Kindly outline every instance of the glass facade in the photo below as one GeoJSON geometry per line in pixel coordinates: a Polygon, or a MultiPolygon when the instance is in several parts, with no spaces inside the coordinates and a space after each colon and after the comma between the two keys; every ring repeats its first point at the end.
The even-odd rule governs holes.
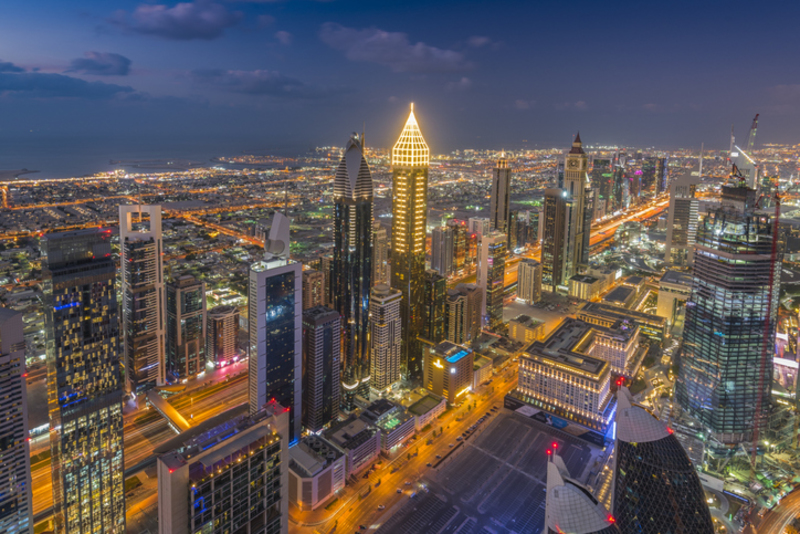
{"type": "Polygon", "coordinates": [[[545,193],[544,208],[544,224],[542,244],[543,285],[550,291],[554,291],[556,287],[566,283],[565,272],[565,258],[566,250],[564,246],[566,223],[566,215],[567,209],[564,191],[560,189],[547,189],[545,193]]]}
{"type": "Polygon", "coordinates": [[[206,311],[205,284],[196,280],[189,275],[167,285],[167,329],[166,362],[168,379],[175,381],[193,377],[205,370],[206,360],[206,311]]]}
{"type": "Polygon", "coordinates": [[[323,306],[317,306],[303,312],[303,361],[302,365],[303,383],[302,421],[305,428],[312,432],[318,432],[337,417],[340,393],[340,359],[341,343],[340,338],[341,330],[340,315],[333,310],[323,306]]]}
{"type": "Polygon", "coordinates": [[[444,340],[446,335],[445,328],[445,304],[447,296],[447,279],[431,269],[426,272],[424,290],[425,294],[423,300],[425,307],[424,326],[422,336],[425,339],[434,343],[439,343],[444,340]]]}
{"type": "Polygon", "coordinates": [[[661,439],[647,442],[633,442],[617,441],[613,515],[621,532],[625,534],[714,534],[712,519],[706,505],[704,492],[695,469],[678,440],[671,434],[661,439]]]}
{"type": "MultiPolygon", "coordinates": [[[[295,382],[294,378],[295,356],[295,273],[291,271],[265,278],[266,313],[264,319],[266,327],[266,373],[268,385],[268,401],[273,399],[293,412],[296,408],[294,400],[295,394],[295,382]]],[[[289,431],[292,436],[300,430],[294,428],[294,418],[290,417],[289,431]]]]}
{"type": "Polygon", "coordinates": [[[42,247],[46,259],[43,265],[47,378],[55,526],[55,533],[86,534],[99,532],[121,534],[125,532],[125,512],[122,405],[123,389],[122,367],[119,358],[119,319],[115,287],[116,271],[111,255],[110,230],[84,230],[44,236],[42,247]]]}
{"type": "Polygon", "coordinates": [[[505,239],[499,239],[487,246],[488,253],[487,258],[488,264],[486,286],[486,323],[490,330],[501,333],[506,332],[507,326],[503,319],[503,296],[505,287],[504,283],[505,271],[505,260],[507,252],[505,239]]]}

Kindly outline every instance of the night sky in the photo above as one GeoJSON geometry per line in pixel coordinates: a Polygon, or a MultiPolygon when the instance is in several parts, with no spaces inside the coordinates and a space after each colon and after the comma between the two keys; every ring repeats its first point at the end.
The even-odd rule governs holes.
{"type": "Polygon", "coordinates": [[[97,135],[107,138],[194,139],[251,140],[268,147],[307,147],[345,143],[349,133],[366,126],[368,144],[387,147],[395,141],[413,100],[423,132],[435,153],[461,148],[503,148],[567,146],[578,129],[585,143],[637,146],[727,148],[731,123],[743,140],[753,116],[760,112],[759,142],[800,143],[800,2],[648,2],[558,1],[552,2],[430,1],[205,1],[170,3],[87,0],[3,0],[0,10],[0,138],[52,139],[97,135]]]}

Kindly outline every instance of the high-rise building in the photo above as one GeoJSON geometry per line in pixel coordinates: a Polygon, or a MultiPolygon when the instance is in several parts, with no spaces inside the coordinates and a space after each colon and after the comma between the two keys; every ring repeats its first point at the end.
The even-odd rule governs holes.
{"type": "Polygon", "coordinates": [[[705,495],[696,470],[681,444],[671,430],[645,409],[633,403],[627,388],[620,388],[618,395],[618,414],[616,420],[615,468],[612,512],[622,534],[648,534],[675,533],[712,534],[716,531],[705,500],[705,495]]]}
{"type": "Polygon", "coordinates": [[[455,289],[448,290],[445,304],[446,324],[446,339],[457,344],[467,344],[478,336],[481,328],[481,311],[483,300],[483,291],[475,284],[459,284],[455,289]]]}
{"type": "Polygon", "coordinates": [[[615,523],[614,517],[610,515],[603,505],[594,497],[589,489],[572,479],[562,458],[556,454],[558,450],[549,450],[548,454],[553,455],[547,465],[547,481],[545,521],[546,534],[619,534],[619,530],[615,523]]]}
{"type": "Polygon", "coordinates": [[[453,250],[453,259],[452,270],[454,273],[461,274],[463,273],[467,264],[467,256],[468,250],[466,221],[457,219],[449,219],[447,222],[447,227],[452,230],[453,250]]]}
{"type": "Polygon", "coordinates": [[[389,243],[386,228],[381,225],[379,221],[374,221],[373,226],[372,245],[373,245],[372,268],[372,285],[389,282],[389,243]]]}
{"type": "Polygon", "coordinates": [[[667,235],[665,250],[665,261],[672,266],[686,268],[691,267],[694,255],[694,245],[697,233],[698,219],[698,200],[695,195],[696,191],[696,185],[694,181],[687,177],[674,181],[670,187],[670,198],[668,214],[667,235]]]}
{"type": "Polygon", "coordinates": [[[392,255],[391,286],[402,292],[401,311],[403,334],[401,361],[403,375],[409,379],[418,380],[422,379],[422,360],[421,347],[417,339],[421,333],[424,308],[423,299],[423,283],[425,267],[428,183],[430,152],[417,123],[412,107],[410,114],[399,139],[392,149],[393,200],[392,205],[392,255]]]}
{"type": "Polygon", "coordinates": [[[488,218],[474,217],[476,218],[468,218],[468,231],[479,236],[487,234],[492,231],[491,224],[491,220],[488,218]]]}
{"type": "Polygon", "coordinates": [[[302,286],[303,304],[303,309],[305,310],[324,305],[325,300],[325,277],[322,272],[314,269],[308,269],[303,271],[303,282],[302,286]]]}
{"type": "Polygon", "coordinates": [[[595,200],[596,204],[595,208],[597,212],[597,205],[602,205],[603,212],[609,213],[613,211],[613,202],[612,200],[613,194],[614,177],[611,158],[594,158],[591,173],[591,181],[597,192],[595,200]]]}
{"type": "Polygon", "coordinates": [[[332,291],[334,258],[332,253],[326,253],[320,257],[320,270],[323,274],[324,278],[324,301],[323,305],[330,307],[334,306],[333,305],[332,291]]]}
{"type": "Polygon", "coordinates": [[[302,377],[303,391],[302,414],[303,425],[308,431],[316,433],[338,417],[340,390],[341,317],[338,312],[323,306],[317,306],[303,312],[303,354],[302,377]]]}
{"type": "Polygon", "coordinates": [[[483,324],[493,331],[503,331],[505,327],[503,320],[503,304],[505,265],[507,236],[501,232],[493,231],[481,236],[478,259],[477,282],[484,294],[482,308],[483,324]]]}
{"type": "Polygon", "coordinates": [[[529,305],[537,303],[541,300],[542,283],[542,267],[541,263],[532,259],[526,258],[521,260],[518,266],[518,272],[517,299],[522,301],[529,305]]]}
{"type": "MultiPolygon", "coordinates": [[[[507,232],[508,238],[507,248],[510,254],[514,252],[519,247],[524,246],[524,242],[520,244],[518,238],[519,233],[520,217],[520,212],[517,210],[511,210],[509,213],[509,220],[507,232]]],[[[522,224],[524,224],[523,220],[522,224]]]]}
{"type": "Polygon", "coordinates": [[[592,208],[591,199],[587,194],[592,192],[588,185],[588,155],[583,151],[580,136],[578,133],[565,160],[564,183],[563,189],[567,195],[567,223],[565,248],[566,252],[566,280],[575,275],[580,267],[588,266],[588,248],[592,208]]]}
{"type": "Polygon", "coordinates": [[[455,404],[460,398],[471,390],[473,379],[474,353],[466,347],[447,341],[434,345],[426,345],[424,349],[425,354],[423,386],[435,395],[445,398],[451,405],[455,404]]]}
{"type": "Polygon", "coordinates": [[[772,362],[780,287],[780,254],[773,255],[773,222],[768,215],[757,214],[753,208],[744,206],[735,199],[755,195],[755,191],[747,188],[723,187],[723,206],[708,214],[699,225],[695,247],[692,292],[686,306],[683,346],[676,387],[676,398],[679,404],[707,430],[712,438],[722,443],[735,444],[750,440],[755,426],[768,412],[771,399],[772,362]]]}
{"type": "Polygon", "coordinates": [[[334,255],[332,293],[333,308],[342,315],[342,364],[340,401],[344,410],[349,411],[353,409],[356,395],[368,397],[370,372],[369,321],[369,303],[372,269],[373,188],[371,174],[358,136],[354,135],[348,142],[335,175],[334,184],[334,255]]]}
{"type": "Polygon", "coordinates": [[[125,505],[122,402],[124,393],[123,369],[119,359],[120,339],[117,298],[115,289],[116,269],[111,253],[111,230],[90,229],[45,235],[42,241],[45,325],[48,395],[55,534],[88,534],[98,532],[120,534],[125,533],[125,505]]]}
{"type": "Polygon", "coordinates": [[[400,291],[392,288],[385,284],[379,284],[373,288],[370,303],[371,378],[371,388],[380,391],[385,390],[400,379],[402,337],[401,312],[401,303],[402,295],[400,291]]]}
{"type": "Polygon", "coordinates": [[[289,258],[289,219],[280,212],[274,212],[269,237],[265,241],[265,260],[251,264],[249,275],[248,321],[250,346],[249,353],[249,402],[251,415],[257,414],[267,402],[274,400],[290,411],[288,438],[292,444],[299,438],[301,429],[301,408],[302,381],[301,376],[302,354],[302,265],[289,258]]]}
{"type": "Polygon", "coordinates": [[[447,278],[454,270],[454,233],[453,228],[449,226],[437,227],[433,229],[432,234],[431,257],[431,268],[442,276],[447,278]]]}
{"type": "Polygon", "coordinates": [[[31,482],[30,452],[28,438],[28,417],[25,362],[25,344],[22,314],[10,309],[0,307],[0,389],[3,393],[0,399],[0,411],[3,415],[3,423],[0,427],[0,508],[0,531],[7,534],[27,534],[33,532],[33,507],[31,482]]]}
{"type": "Polygon", "coordinates": [[[184,275],[166,286],[167,299],[167,334],[166,355],[167,375],[170,380],[177,381],[193,377],[205,370],[206,362],[206,282],[199,281],[190,275],[184,275]]]}
{"type": "Polygon", "coordinates": [[[668,159],[665,157],[656,158],[655,166],[656,182],[656,194],[660,194],[666,192],[669,187],[669,182],[668,159]]]}
{"type": "MultiPolygon", "coordinates": [[[[492,180],[490,196],[490,229],[502,232],[508,236],[507,239],[511,240],[510,194],[511,178],[512,172],[505,157],[501,157],[492,171],[492,180]]],[[[507,243],[507,247],[511,250],[510,243],[507,243]]]]}
{"type": "Polygon", "coordinates": [[[288,444],[290,411],[271,401],[253,414],[240,413],[236,414],[224,413],[179,435],[156,449],[158,482],[158,521],[160,534],[185,534],[205,532],[239,532],[266,534],[288,534],[289,513],[288,444]]]}
{"type": "Polygon", "coordinates": [[[238,337],[240,328],[240,316],[239,309],[234,306],[223,305],[213,308],[207,312],[206,341],[206,361],[213,363],[215,367],[224,367],[238,360],[240,356],[238,337]]]}
{"type": "Polygon", "coordinates": [[[425,275],[424,286],[424,301],[425,309],[423,331],[421,337],[433,343],[439,343],[445,339],[445,303],[447,295],[447,279],[433,270],[428,270],[425,275]]]}
{"type": "Polygon", "coordinates": [[[549,188],[545,192],[544,205],[542,247],[543,284],[548,291],[556,291],[558,287],[566,285],[568,279],[566,267],[566,257],[567,251],[565,246],[567,219],[567,210],[566,193],[563,189],[549,188]]]}
{"type": "Polygon", "coordinates": [[[135,393],[166,383],[165,346],[165,298],[162,257],[163,251],[161,219],[161,207],[157,205],[120,205],[119,210],[121,284],[123,312],[122,317],[124,360],[128,390],[135,393]]]}

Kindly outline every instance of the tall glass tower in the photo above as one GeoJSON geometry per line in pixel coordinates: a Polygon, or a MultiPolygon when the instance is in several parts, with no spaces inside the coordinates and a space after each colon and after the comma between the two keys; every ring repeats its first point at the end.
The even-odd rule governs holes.
{"type": "Polygon", "coordinates": [[[332,272],[332,292],[333,308],[340,313],[342,320],[342,341],[341,406],[346,412],[353,409],[356,395],[369,396],[370,361],[369,324],[369,306],[372,270],[373,188],[370,172],[359,137],[355,133],[348,142],[335,175],[334,186],[334,258],[332,272]]]}
{"type": "Polygon", "coordinates": [[[422,355],[421,346],[417,339],[422,333],[424,311],[423,292],[425,265],[428,182],[428,172],[430,156],[429,149],[421,133],[411,105],[411,111],[400,137],[392,151],[393,198],[392,205],[392,253],[391,286],[402,293],[401,314],[403,333],[401,364],[403,377],[413,380],[422,380],[422,355]]]}
{"type": "Polygon", "coordinates": [[[498,161],[495,167],[492,171],[492,180],[490,196],[490,213],[491,229],[506,233],[510,249],[511,232],[510,223],[510,191],[512,171],[504,155],[498,161]]]}
{"type": "Polygon", "coordinates": [[[770,404],[772,365],[780,284],[780,254],[773,255],[773,222],[768,215],[754,213],[755,191],[746,187],[723,187],[722,207],[707,215],[699,225],[695,244],[692,294],[686,305],[683,352],[679,364],[676,397],[681,407],[704,426],[714,439],[724,444],[736,444],[751,440],[756,420],[765,416],[770,404]]]}
{"type": "Polygon", "coordinates": [[[116,270],[111,254],[111,230],[90,229],[46,235],[41,243],[45,260],[43,267],[47,378],[55,528],[55,534],[92,534],[98,532],[121,534],[125,533],[125,513],[122,400],[124,392],[122,368],[119,356],[120,342],[118,307],[115,288],[116,270]]]}

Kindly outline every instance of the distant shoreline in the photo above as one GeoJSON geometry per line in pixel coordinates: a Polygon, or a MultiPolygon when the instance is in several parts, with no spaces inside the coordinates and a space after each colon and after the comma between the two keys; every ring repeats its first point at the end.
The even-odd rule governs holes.
{"type": "Polygon", "coordinates": [[[27,174],[38,173],[38,170],[19,169],[17,170],[0,170],[0,180],[10,180],[21,176],[27,174]]]}

